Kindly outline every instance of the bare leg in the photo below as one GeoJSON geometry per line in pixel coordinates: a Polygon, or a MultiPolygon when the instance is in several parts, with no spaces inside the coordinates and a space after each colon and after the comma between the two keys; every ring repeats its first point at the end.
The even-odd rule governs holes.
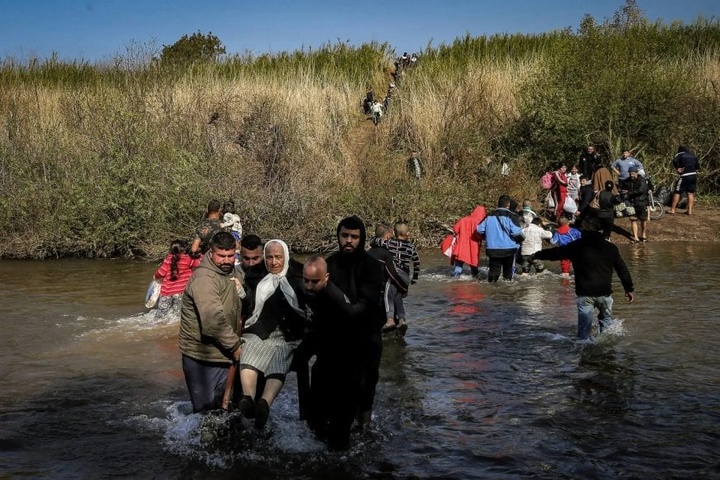
{"type": "Polygon", "coordinates": [[[643,220],[641,221],[640,222],[640,226],[641,236],[639,237],[643,242],[647,239],[646,230],[646,226],[647,222],[643,220]]]}
{"type": "Polygon", "coordinates": [[[638,221],[636,220],[631,220],[631,227],[633,237],[631,240],[635,241],[639,241],[638,232],[638,221]]]}
{"type": "Polygon", "coordinates": [[[692,215],[692,213],[694,202],[694,193],[688,193],[687,196],[687,209],[686,213],[689,215],[692,215]]]}
{"type": "Polygon", "coordinates": [[[266,400],[269,406],[271,406],[278,395],[283,385],[283,381],[276,378],[268,378],[266,380],[265,387],[262,394],[262,398],[266,400]]]}
{"type": "Polygon", "coordinates": [[[673,214],[675,213],[675,210],[680,199],[680,194],[678,193],[674,193],[673,196],[670,211],[669,209],[668,213],[673,214]]]}
{"type": "Polygon", "coordinates": [[[255,398],[258,378],[258,373],[252,369],[246,368],[240,370],[240,376],[243,394],[252,398],[255,398]]]}

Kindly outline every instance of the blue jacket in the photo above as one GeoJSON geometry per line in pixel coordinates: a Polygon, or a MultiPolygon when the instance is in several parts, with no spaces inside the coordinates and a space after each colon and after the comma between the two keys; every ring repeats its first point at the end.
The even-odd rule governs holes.
{"type": "Polygon", "coordinates": [[[516,216],[510,210],[503,208],[497,208],[486,217],[477,227],[477,232],[485,237],[486,247],[486,252],[488,257],[504,257],[515,254],[519,246],[518,241],[522,241],[524,237],[521,228],[515,220],[516,216]]]}
{"type": "Polygon", "coordinates": [[[570,227],[567,233],[561,233],[556,230],[553,235],[551,242],[554,245],[558,245],[563,246],[573,242],[581,238],[581,232],[574,228],[570,227]]]}

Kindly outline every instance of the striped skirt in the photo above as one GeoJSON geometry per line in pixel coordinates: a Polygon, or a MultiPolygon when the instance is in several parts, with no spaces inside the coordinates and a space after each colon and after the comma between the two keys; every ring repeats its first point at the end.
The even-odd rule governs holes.
{"type": "Polygon", "coordinates": [[[299,340],[290,342],[285,341],[283,334],[279,329],[275,329],[267,339],[263,340],[256,335],[249,333],[243,333],[241,337],[242,343],[242,353],[239,361],[240,365],[248,365],[258,370],[267,376],[275,374],[286,374],[289,372],[294,352],[300,342],[299,340]]]}

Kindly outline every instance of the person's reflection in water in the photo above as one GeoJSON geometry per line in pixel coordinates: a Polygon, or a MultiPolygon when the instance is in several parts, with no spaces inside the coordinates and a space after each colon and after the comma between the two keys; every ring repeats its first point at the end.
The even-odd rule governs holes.
{"type": "Polygon", "coordinates": [[[571,397],[579,408],[586,410],[582,417],[591,416],[623,413],[629,410],[634,398],[636,370],[632,353],[618,351],[604,344],[586,345],[581,351],[579,366],[581,371],[587,374],[577,380],[575,386],[575,393],[571,397]]]}
{"type": "Polygon", "coordinates": [[[485,295],[480,289],[477,283],[473,282],[467,283],[458,283],[451,284],[447,291],[450,307],[448,315],[455,317],[464,317],[470,315],[476,315],[482,312],[480,304],[484,301],[485,295]]]}

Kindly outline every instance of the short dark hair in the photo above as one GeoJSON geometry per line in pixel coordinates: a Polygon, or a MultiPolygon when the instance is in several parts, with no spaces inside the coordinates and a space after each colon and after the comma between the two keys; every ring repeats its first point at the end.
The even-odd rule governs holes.
{"type": "Polygon", "coordinates": [[[250,234],[245,236],[241,239],[240,246],[248,250],[254,250],[260,247],[263,247],[263,243],[260,237],[254,234],[250,234]]]}
{"type": "Polygon", "coordinates": [[[359,230],[364,231],[365,227],[363,222],[358,216],[352,215],[354,216],[347,217],[341,220],[338,226],[337,231],[338,235],[341,228],[344,228],[348,230],[359,230]]]}
{"type": "Polygon", "coordinates": [[[217,248],[223,250],[234,250],[236,246],[236,241],[232,234],[228,232],[221,232],[214,234],[210,241],[210,249],[217,248]]]}
{"type": "Polygon", "coordinates": [[[207,211],[208,213],[213,212],[219,212],[221,208],[221,205],[219,201],[215,199],[208,201],[207,207],[207,211]]]}
{"type": "Polygon", "coordinates": [[[497,206],[501,208],[508,208],[511,204],[512,200],[510,196],[508,195],[501,195],[498,200],[497,206]]]}
{"type": "Polygon", "coordinates": [[[222,210],[223,212],[228,213],[226,212],[234,213],[235,208],[234,201],[230,200],[229,200],[224,203],[222,210]]]}

